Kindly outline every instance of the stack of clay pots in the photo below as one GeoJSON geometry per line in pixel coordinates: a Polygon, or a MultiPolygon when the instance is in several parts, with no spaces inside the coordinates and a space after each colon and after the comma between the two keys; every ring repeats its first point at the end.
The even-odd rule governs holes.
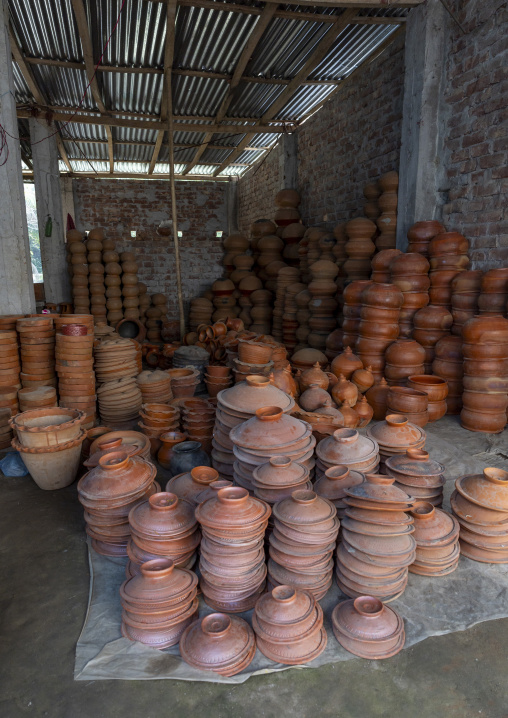
{"type": "Polygon", "coordinates": [[[254,374],[268,376],[273,367],[272,355],[273,349],[273,345],[262,342],[257,342],[253,340],[240,340],[238,344],[238,358],[234,360],[234,370],[236,382],[243,381],[250,375],[254,374]]]}
{"type": "Polygon", "coordinates": [[[212,286],[213,299],[213,303],[215,310],[212,316],[213,321],[223,320],[229,316],[237,317],[240,311],[236,304],[236,300],[234,295],[235,289],[234,283],[229,279],[219,279],[214,282],[212,286]]]}
{"type": "Polygon", "coordinates": [[[429,291],[430,281],[428,276],[429,262],[424,256],[416,253],[403,253],[394,257],[390,265],[391,281],[403,292],[404,300],[400,313],[399,322],[400,331],[399,336],[405,338],[410,337],[413,327],[413,317],[418,310],[426,306],[429,302],[429,291]]]}
{"type": "Polygon", "coordinates": [[[295,300],[297,306],[296,319],[298,323],[298,328],[296,331],[296,337],[298,341],[297,348],[304,348],[307,344],[308,337],[310,332],[309,321],[311,314],[309,307],[309,303],[311,299],[311,294],[306,288],[296,295],[295,300]]]}
{"type": "Polygon", "coordinates": [[[305,234],[306,228],[300,223],[292,223],[283,227],[282,234],[282,238],[284,242],[283,259],[289,266],[300,267],[299,243],[305,234]]]}
{"type": "Polygon", "coordinates": [[[205,378],[205,382],[208,394],[211,399],[215,399],[220,391],[231,386],[232,382],[231,370],[229,367],[221,366],[215,366],[209,365],[206,369],[205,378]]]}
{"type": "Polygon", "coordinates": [[[404,415],[392,414],[388,414],[384,421],[370,427],[366,431],[366,436],[371,439],[377,442],[379,449],[380,470],[384,472],[384,466],[387,459],[391,456],[399,454],[404,454],[409,449],[421,449],[425,446],[426,435],[424,430],[408,421],[404,415]]]}
{"type": "Polygon", "coordinates": [[[286,288],[291,285],[298,282],[299,276],[299,269],[295,267],[282,267],[279,271],[277,277],[275,300],[272,318],[272,334],[276,341],[282,341],[283,319],[284,315],[285,297],[286,288]]]}
{"type": "Polygon", "coordinates": [[[191,367],[188,368],[175,368],[167,370],[171,380],[171,386],[174,398],[176,399],[193,397],[199,383],[200,371],[191,367]]]}
{"type": "Polygon", "coordinates": [[[508,299],[508,267],[504,268],[498,268],[487,271],[481,278],[481,291],[478,300],[478,313],[482,316],[489,316],[504,315],[508,299]]]}
{"type": "Polygon", "coordinates": [[[459,273],[452,280],[451,312],[453,320],[453,324],[451,328],[451,333],[460,337],[462,332],[462,327],[467,320],[474,317],[478,312],[478,302],[483,273],[479,270],[470,270],[459,273]]]}
{"type": "Polygon", "coordinates": [[[311,281],[308,286],[308,291],[311,295],[311,299],[308,305],[310,316],[308,323],[310,330],[307,340],[310,346],[322,350],[326,348],[326,340],[328,336],[337,326],[336,314],[338,306],[335,296],[337,292],[335,281],[338,271],[337,265],[329,260],[318,260],[309,267],[311,281]]]}
{"type": "Polygon", "coordinates": [[[294,399],[271,384],[269,377],[251,376],[244,382],[239,383],[232,387],[219,392],[217,396],[217,407],[211,454],[213,467],[227,478],[233,478],[233,466],[235,459],[233,452],[233,444],[230,438],[230,430],[253,416],[257,409],[267,406],[278,406],[285,412],[291,412],[295,405],[294,399]]]}
{"type": "Polygon", "coordinates": [[[294,491],[304,489],[311,489],[312,485],[309,479],[309,470],[303,465],[293,462],[290,457],[281,455],[273,455],[267,462],[256,467],[252,475],[252,483],[255,496],[272,505],[281,499],[290,497],[294,491]]]}
{"type": "Polygon", "coordinates": [[[10,424],[11,417],[18,412],[13,412],[9,407],[0,407],[0,449],[9,449],[11,446],[14,434],[10,424]]]}
{"type": "Polygon", "coordinates": [[[443,500],[443,489],[445,482],[444,474],[445,466],[429,458],[428,452],[420,449],[408,449],[405,454],[390,457],[386,462],[385,466],[387,475],[395,479],[394,485],[412,496],[417,500],[430,503],[434,506],[441,507],[443,500]]]}
{"type": "Polygon", "coordinates": [[[256,467],[268,461],[271,456],[278,455],[288,456],[295,462],[302,465],[308,469],[312,478],[314,466],[313,454],[316,440],[312,434],[312,428],[306,423],[296,418],[283,413],[282,409],[277,406],[268,406],[256,410],[255,415],[243,423],[236,426],[230,431],[229,438],[233,446],[233,452],[236,460],[233,467],[233,475],[236,483],[253,492],[253,473],[256,467]]]}
{"type": "Polygon", "coordinates": [[[273,218],[278,227],[286,227],[300,220],[300,214],[297,208],[299,206],[301,199],[299,193],[294,189],[283,189],[278,192],[275,197],[275,204],[277,209],[273,218]]]}
{"type": "Polygon", "coordinates": [[[282,585],[290,585],[297,589],[307,591],[317,600],[322,599],[331,585],[333,570],[333,552],[335,548],[340,524],[336,516],[336,509],[333,503],[309,490],[297,490],[289,497],[278,502],[273,506],[274,529],[269,539],[270,545],[268,567],[269,589],[282,585]]]}
{"type": "MultiPolygon", "coordinates": [[[[123,312],[124,318],[129,319],[140,319],[138,277],[138,266],[136,262],[134,253],[130,252],[123,252],[120,254],[122,278],[123,312]]],[[[159,295],[152,295],[152,302],[156,305],[165,307],[165,296],[161,295],[164,299],[164,301],[155,302],[153,298],[159,298],[159,295]]],[[[108,265],[106,265],[106,271],[108,271],[108,265]]]]}
{"type": "MultiPolygon", "coordinates": [[[[278,270],[282,267],[287,267],[286,263],[282,259],[282,253],[284,246],[283,240],[275,234],[269,234],[261,237],[257,242],[257,255],[258,277],[265,281],[269,279],[272,281],[276,279],[278,270]],[[273,265],[269,272],[268,266],[273,265]]],[[[272,292],[274,289],[274,285],[270,284],[267,286],[272,292]]]]}
{"type": "MultiPolygon", "coordinates": [[[[250,247],[256,264],[260,253],[257,246],[259,241],[263,236],[272,235],[276,232],[277,227],[273,221],[268,219],[259,219],[252,224],[250,230],[250,247]]],[[[260,273],[260,268],[255,264],[255,270],[258,275],[260,273]]]]}
{"type": "Polygon", "coordinates": [[[156,293],[151,296],[151,304],[150,308],[146,310],[146,316],[150,318],[146,320],[147,334],[148,339],[155,341],[161,341],[161,331],[163,323],[167,320],[167,298],[165,294],[161,293],[156,293]]]}
{"type": "Polygon", "coordinates": [[[130,539],[126,550],[130,559],[126,574],[132,576],[140,573],[140,567],[147,561],[159,558],[170,559],[177,567],[189,568],[193,566],[201,537],[197,521],[194,515],[194,505],[183,499],[179,499],[174,493],[162,492],[151,495],[149,499],[137,504],[129,513],[130,539]]]}
{"type": "Polygon", "coordinates": [[[67,244],[68,258],[70,262],[71,283],[74,308],[74,312],[86,314],[90,312],[90,295],[88,279],[89,274],[89,270],[87,258],[87,248],[83,240],[81,233],[77,230],[70,230],[67,234],[67,244]]]}
{"type": "Polygon", "coordinates": [[[432,364],[432,374],[440,377],[446,380],[448,387],[448,394],[446,398],[447,410],[447,414],[459,414],[462,407],[463,377],[464,369],[463,369],[462,336],[446,336],[439,340],[435,346],[435,357],[432,364]]]}
{"type": "Polygon", "coordinates": [[[148,294],[148,290],[147,285],[142,282],[138,282],[137,289],[138,287],[139,305],[140,320],[145,326],[147,321],[146,312],[150,307],[151,305],[151,300],[148,294]]]}
{"type": "Polygon", "coordinates": [[[455,480],[455,488],[450,500],[451,507],[460,525],[460,552],[468,558],[485,563],[508,563],[508,472],[498,468],[489,467],[484,469],[482,474],[463,476],[455,480]]]}
{"type": "Polygon", "coordinates": [[[185,432],[189,440],[199,442],[203,450],[210,454],[212,447],[212,438],[216,412],[215,408],[210,402],[205,399],[192,399],[181,403],[181,421],[182,431],[185,432]]]}
{"type": "Polygon", "coordinates": [[[272,305],[271,307],[272,296],[271,292],[265,289],[259,289],[252,292],[249,298],[251,303],[250,315],[252,322],[250,326],[251,331],[261,334],[267,334],[271,331],[272,321],[272,305]]]}
{"type": "Polygon", "coordinates": [[[197,577],[193,572],[176,567],[172,560],[165,559],[154,559],[143,563],[139,574],[128,579],[120,588],[121,603],[123,608],[121,630],[124,637],[160,650],[177,644],[186,628],[194,622],[198,612],[197,577]]]}
{"type": "Polygon", "coordinates": [[[381,193],[377,182],[370,182],[364,186],[363,193],[366,200],[363,207],[365,216],[374,221],[378,218],[381,213],[378,204],[378,199],[381,193]]]}
{"type": "Polygon", "coordinates": [[[451,310],[452,281],[455,276],[468,268],[469,264],[468,252],[469,248],[469,242],[464,236],[457,232],[445,232],[434,237],[429,244],[430,272],[430,280],[431,286],[429,292],[431,304],[443,306],[451,310]]]}
{"type": "Polygon", "coordinates": [[[412,499],[404,490],[394,487],[394,478],[377,474],[367,474],[365,482],[347,489],[344,501],[347,506],[342,524],[342,539],[337,551],[336,576],[338,585],[342,592],[353,598],[365,595],[374,596],[385,602],[393,600],[402,594],[407,584],[409,567],[415,560],[416,543],[413,537],[412,518],[405,513],[412,507],[412,499]]]}
{"type": "Polygon", "coordinates": [[[392,609],[373,596],[362,596],[339,603],[334,609],[332,615],[332,624],[334,635],[341,646],[351,653],[363,658],[377,660],[391,657],[401,651],[405,642],[404,620],[392,609]]]}
{"type": "Polygon", "coordinates": [[[432,364],[435,354],[435,345],[441,338],[449,334],[453,321],[452,315],[445,306],[431,304],[417,311],[413,318],[413,323],[414,327],[412,337],[425,349],[425,373],[430,373],[432,369],[432,364]]]}
{"type": "Polygon", "coordinates": [[[55,354],[58,377],[59,405],[63,407],[78,409],[84,412],[83,428],[87,429],[93,427],[96,417],[96,392],[93,352],[94,332],[92,315],[63,315],[54,321],[57,325],[55,354]]]}
{"type": "Polygon", "coordinates": [[[198,327],[202,324],[208,325],[212,323],[213,305],[211,301],[204,297],[200,297],[191,300],[190,304],[189,321],[189,327],[191,331],[196,331],[198,327]]]}
{"type": "Polygon", "coordinates": [[[364,474],[376,471],[379,463],[379,448],[376,440],[360,435],[358,431],[350,428],[342,428],[336,430],[332,435],[320,441],[316,448],[316,476],[318,480],[322,479],[328,469],[339,466],[346,467],[350,470],[364,474]]]}
{"type": "Polygon", "coordinates": [[[417,222],[409,229],[407,235],[409,242],[407,251],[411,253],[419,253],[427,257],[429,256],[429,243],[435,236],[443,233],[446,231],[444,226],[436,220],[417,222]]]}
{"type": "MultiPolygon", "coordinates": [[[[79,467],[81,452],[81,447],[86,435],[81,426],[84,414],[76,409],[52,408],[34,409],[20,413],[8,420],[16,435],[11,444],[21,455],[25,465],[34,480],[41,489],[50,490],[66,487],[74,481],[79,467]]],[[[6,414],[11,409],[5,409],[0,421],[1,435],[5,436],[5,424],[6,414]]]]}
{"type": "Polygon", "coordinates": [[[302,291],[306,291],[306,286],[301,283],[297,282],[287,286],[284,297],[284,313],[282,321],[282,342],[289,352],[293,353],[299,341],[297,335],[297,331],[299,327],[299,323],[297,318],[298,308],[296,301],[296,296],[302,291]]]}
{"type": "Polygon", "coordinates": [[[479,316],[469,320],[464,324],[462,333],[463,339],[462,349],[464,360],[463,392],[462,399],[463,406],[460,417],[462,426],[472,431],[495,433],[502,432],[506,423],[506,412],[508,401],[508,371],[506,366],[508,354],[508,320],[499,316],[479,316]]]}
{"type": "Polygon", "coordinates": [[[244,235],[235,232],[227,236],[223,241],[223,245],[225,252],[223,259],[223,264],[227,271],[230,272],[234,271],[235,267],[234,261],[237,256],[245,253],[249,247],[249,240],[244,235]]]}
{"type": "Polygon", "coordinates": [[[115,250],[115,246],[113,241],[104,239],[102,243],[102,259],[105,269],[105,274],[104,278],[107,314],[107,320],[110,325],[114,326],[124,318],[122,295],[122,289],[120,280],[121,270],[121,265],[119,264],[120,256],[115,250]]]}
{"type": "MultiPolygon", "coordinates": [[[[93,315],[95,320],[106,320],[107,314],[106,282],[105,269],[102,259],[103,244],[104,234],[102,230],[98,229],[90,232],[86,241],[87,257],[89,273],[90,310],[93,315]]],[[[122,268],[118,265],[120,274],[122,268]]]]}
{"type": "Polygon", "coordinates": [[[420,374],[424,373],[425,350],[418,342],[413,339],[399,339],[387,348],[385,354],[385,363],[384,373],[387,381],[390,386],[398,386],[402,387],[406,386],[408,377],[414,374],[420,374]]]}
{"type": "MultiPolygon", "coordinates": [[[[166,486],[166,492],[177,495],[180,499],[184,499],[197,507],[202,500],[202,496],[206,493],[206,498],[216,497],[218,493],[214,492],[209,496],[209,489],[212,484],[220,483],[218,471],[206,465],[196,465],[188,471],[174,475],[168,482],[166,486]]],[[[183,446],[184,448],[192,446],[196,446],[196,442],[189,442],[185,441],[173,445],[173,448],[183,446]]],[[[226,482],[229,487],[232,482],[226,482]]],[[[199,452],[205,455],[204,452],[199,452]]]]}
{"type": "Polygon", "coordinates": [[[146,370],[140,373],[137,377],[137,384],[141,392],[143,404],[155,402],[159,404],[168,404],[172,401],[173,397],[171,386],[171,379],[167,372],[159,369],[154,370],[146,370]]]}
{"type": "MultiPolygon", "coordinates": [[[[10,329],[5,328],[0,324],[0,389],[11,388],[14,392],[21,387],[20,378],[21,367],[19,354],[18,339],[18,335],[16,331],[16,324],[14,321],[14,328],[10,329]]],[[[28,357],[28,352],[24,355],[28,357]]],[[[25,353],[27,348],[25,344],[25,353]]]]}
{"type": "Polygon", "coordinates": [[[179,430],[180,426],[180,412],[178,408],[167,404],[152,403],[148,402],[143,404],[140,413],[140,420],[138,425],[142,432],[150,439],[151,449],[151,453],[154,457],[160,449],[163,442],[161,437],[165,435],[179,430]]]}
{"type": "Polygon", "coordinates": [[[413,375],[408,378],[408,387],[416,391],[424,392],[428,397],[428,413],[430,422],[436,421],[444,416],[447,410],[446,399],[448,395],[448,388],[447,381],[439,376],[428,375],[413,375]]]}
{"type": "Polygon", "coordinates": [[[356,218],[349,221],[346,225],[345,230],[348,237],[348,241],[345,246],[345,251],[348,257],[343,267],[347,277],[348,281],[352,281],[366,279],[370,276],[371,270],[371,263],[370,259],[377,249],[372,239],[376,231],[376,225],[370,220],[366,218],[356,218]]]}
{"type": "MultiPolygon", "coordinates": [[[[198,383],[195,390],[198,394],[205,391],[204,378],[204,370],[210,360],[210,355],[205,348],[198,346],[180,346],[173,352],[172,363],[172,368],[193,368],[198,371],[198,383]]],[[[223,324],[222,331],[226,332],[228,330],[223,324]]],[[[218,325],[215,326],[216,337],[217,337],[218,325]]]]}
{"type": "MultiPolygon", "coordinates": [[[[19,410],[22,412],[34,409],[49,408],[58,406],[57,395],[56,389],[52,387],[43,387],[29,388],[27,387],[18,391],[16,402],[19,398],[19,410]]],[[[13,410],[13,416],[18,412],[13,410]]]]}
{"type": "Polygon", "coordinates": [[[387,414],[402,414],[412,423],[423,428],[429,422],[429,415],[428,406],[429,402],[428,395],[422,391],[417,390],[404,386],[391,386],[387,394],[386,411],[387,414]]]}
{"type": "Polygon", "coordinates": [[[391,277],[390,265],[394,258],[401,254],[401,251],[397,249],[387,249],[381,251],[374,255],[371,262],[372,273],[370,278],[373,282],[382,283],[390,283],[391,277]]]}
{"type": "Polygon", "coordinates": [[[410,513],[414,520],[414,538],[417,544],[415,561],[409,568],[409,572],[427,576],[446,576],[456,570],[460,556],[459,539],[459,524],[455,518],[448,513],[438,508],[430,502],[424,500],[417,503],[410,513]]]}
{"type": "Polygon", "coordinates": [[[365,475],[358,471],[350,470],[346,465],[337,465],[326,470],[323,476],[316,481],[313,488],[316,494],[331,501],[335,506],[337,510],[337,516],[341,521],[344,516],[346,506],[344,499],[346,495],[345,490],[349,487],[362,483],[365,479],[365,475]]]}
{"type": "Polygon", "coordinates": [[[50,315],[17,319],[16,329],[19,335],[21,360],[21,374],[15,365],[12,372],[6,372],[2,375],[5,380],[9,379],[10,385],[17,382],[18,373],[23,387],[48,386],[56,386],[55,361],[55,331],[53,319],[50,315]]]}
{"type": "Polygon", "coordinates": [[[137,377],[139,373],[137,358],[137,351],[135,343],[129,339],[105,337],[94,349],[96,378],[98,383],[97,394],[101,419],[106,425],[114,425],[137,420],[142,403],[142,395],[137,384],[137,377]]]}
{"type": "Polygon", "coordinates": [[[381,215],[375,220],[380,233],[376,240],[376,249],[381,250],[395,248],[396,243],[397,207],[398,173],[394,170],[381,176],[378,182],[378,186],[381,191],[381,193],[377,200],[381,215]]]}
{"type": "MultiPolygon", "coordinates": [[[[404,299],[402,292],[393,284],[372,282],[366,286],[361,295],[360,323],[358,330],[359,334],[355,351],[365,367],[370,366],[377,381],[382,378],[385,367],[385,353],[399,335],[399,315],[404,299]]],[[[397,371],[391,373],[386,379],[396,378],[397,371]]],[[[387,363],[393,358],[392,354],[386,359],[387,363]]],[[[397,351],[399,362],[400,357],[397,351]]]]}
{"type": "Polygon", "coordinates": [[[137,431],[126,430],[112,431],[106,427],[98,427],[88,431],[87,436],[91,436],[91,442],[89,446],[88,457],[84,463],[89,469],[98,466],[101,457],[112,450],[124,452],[131,456],[136,456],[150,462],[150,439],[145,435],[137,431]],[[100,433],[96,433],[100,429],[100,433]]]}
{"type": "Polygon", "coordinates": [[[267,572],[263,544],[265,531],[271,511],[269,505],[255,497],[251,497],[245,489],[238,487],[228,487],[220,490],[215,497],[209,499],[198,505],[195,512],[196,517],[201,526],[203,537],[201,542],[199,567],[201,576],[200,586],[206,603],[215,609],[234,613],[252,609],[263,591],[267,572]]]}
{"type": "Polygon", "coordinates": [[[323,625],[323,611],[312,594],[298,589],[291,585],[280,585],[263,595],[257,602],[252,619],[252,623],[257,639],[257,646],[261,653],[273,661],[287,665],[295,665],[306,664],[313,660],[323,652],[327,643],[327,635],[323,625]]]}
{"type": "Polygon", "coordinates": [[[291,356],[290,364],[295,371],[299,370],[303,371],[312,368],[317,361],[324,370],[328,364],[328,360],[325,354],[320,350],[307,347],[297,351],[291,356]]]}
{"type": "Polygon", "coordinates": [[[361,320],[362,300],[363,291],[371,284],[371,280],[358,280],[350,283],[344,288],[343,296],[344,303],[342,309],[343,317],[342,328],[343,332],[342,341],[344,348],[349,347],[355,347],[359,334],[359,328],[361,320]]]}
{"type": "Polygon", "coordinates": [[[147,499],[156,491],[154,484],[156,469],[152,464],[137,456],[130,456],[125,452],[120,450],[107,452],[100,457],[99,463],[80,479],[78,486],[78,497],[85,510],[86,532],[91,537],[93,548],[99,553],[110,556],[127,556],[127,544],[130,536],[129,513],[138,503],[147,499]]]}

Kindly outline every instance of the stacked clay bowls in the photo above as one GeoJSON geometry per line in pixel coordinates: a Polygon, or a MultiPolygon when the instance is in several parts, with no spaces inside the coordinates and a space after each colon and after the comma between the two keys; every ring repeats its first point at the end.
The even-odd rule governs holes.
{"type": "Polygon", "coordinates": [[[56,369],[58,376],[59,404],[64,407],[78,409],[84,412],[85,416],[83,424],[84,429],[91,428],[95,422],[96,412],[95,375],[94,371],[93,350],[94,338],[93,324],[73,324],[65,323],[58,327],[56,335],[56,345],[55,349],[56,369]]]}
{"type": "Polygon", "coordinates": [[[446,380],[438,376],[428,375],[411,375],[408,380],[408,387],[416,391],[424,392],[428,397],[428,420],[432,422],[436,421],[445,415],[447,410],[447,406],[446,399],[448,395],[448,385],[446,380]]]}
{"type": "Polygon", "coordinates": [[[336,606],[332,614],[332,624],[334,634],[337,640],[347,651],[363,658],[372,659],[381,659],[390,657],[398,653],[403,648],[405,640],[404,623],[395,611],[382,603],[379,599],[366,595],[362,595],[353,600],[343,601],[336,606]]]}
{"type": "Polygon", "coordinates": [[[336,429],[333,435],[320,441],[316,448],[316,468],[317,478],[321,479],[325,474],[326,470],[340,465],[361,473],[374,473],[379,465],[379,446],[374,439],[361,435],[355,429],[336,429]]]}
{"type": "Polygon", "coordinates": [[[418,502],[410,513],[414,520],[414,527],[415,531],[413,535],[417,545],[415,562],[409,567],[409,572],[427,576],[444,576],[456,570],[460,556],[459,541],[459,525],[456,519],[448,513],[437,508],[426,502],[418,502]]]}
{"type": "Polygon", "coordinates": [[[416,499],[440,507],[443,500],[443,488],[445,481],[443,474],[445,470],[445,466],[429,458],[429,453],[421,449],[408,449],[404,455],[396,455],[387,459],[385,466],[387,475],[395,479],[394,485],[412,496],[416,499]]]}
{"type": "Polygon", "coordinates": [[[398,454],[403,454],[409,449],[420,449],[424,447],[426,438],[425,431],[421,428],[410,422],[404,415],[396,414],[388,414],[385,420],[367,429],[366,434],[367,437],[376,441],[379,447],[379,454],[381,470],[384,471],[384,465],[386,460],[391,456],[398,454]]]}
{"type": "Polygon", "coordinates": [[[408,387],[392,386],[388,392],[387,399],[387,414],[401,414],[407,417],[409,421],[421,427],[425,426],[429,420],[429,414],[428,407],[429,401],[428,396],[425,392],[416,390],[408,387]]]}
{"type": "Polygon", "coordinates": [[[392,342],[396,341],[399,335],[399,317],[404,298],[402,292],[393,284],[372,282],[366,286],[361,295],[360,322],[358,328],[358,339],[356,343],[356,352],[362,361],[364,366],[371,366],[375,377],[378,381],[382,377],[385,364],[385,352],[392,342]]]}

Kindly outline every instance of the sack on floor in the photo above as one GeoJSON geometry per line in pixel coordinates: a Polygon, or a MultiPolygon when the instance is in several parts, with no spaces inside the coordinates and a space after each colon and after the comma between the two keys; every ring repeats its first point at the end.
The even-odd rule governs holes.
{"type": "Polygon", "coordinates": [[[5,477],[20,477],[28,475],[28,471],[18,451],[14,451],[8,453],[0,462],[0,469],[5,477]]]}

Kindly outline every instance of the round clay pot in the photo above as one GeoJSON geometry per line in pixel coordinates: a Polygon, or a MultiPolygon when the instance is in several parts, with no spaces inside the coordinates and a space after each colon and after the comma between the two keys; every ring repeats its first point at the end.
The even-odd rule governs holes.
{"type": "Polygon", "coordinates": [[[399,275],[406,276],[419,275],[429,273],[430,265],[427,259],[422,255],[415,253],[402,253],[401,255],[395,256],[390,265],[390,271],[393,278],[399,275]]]}
{"type": "Polygon", "coordinates": [[[443,401],[448,396],[448,386],[446,380],[442,379],[441,377],[424,375],[416,376],[414,375],[409,377],[408,382],[408,387],[420,391],[424,392],[428,395],[430,403],[431,402],[443,401]]]}
{"type": "Polygon", "coordinates": [[[392,365],[397,366],[402,366],[419,365],[423,363],[425,358],[425,351],[421,345],[416,341],[409,339],[400,339],[388,347],[385,353],[385,360],[392,365]]]}
{"type": "Polygon", "coordinates": [[[400,308],[403,304],[404,298],[402,294],[393,284],[372,282],[365,286],[361,294],[360,298],[362,305],[377,308],[395,309],[400,308]]]}
{"type": "Polygon", "coordinates": [[[391,413],[401,414],[405,415],[407,412],[412,413],[419,413],[427,411],[428,407],[429,399],[428,395],[421,391],[406,387],[400,387],[394,386],[389,389],[387,397],[387,410],[391,413]]]}
{"type": "Polygon", "coordinates": [[[441,330],[448,331],[451,327],[454,319],[448,310],[440,306],[430,305],[421,309],[414,315],[413,319],[414,327],[417,329],[434,330],[441,330]]]}
{"type": "Polygon", "coordinates": [[[489,433],[499,433],[504,430],[506,423],[506,411],[502,411],[498,413],[484,413],[476,411],[472,411],[462,408],[460,415],[460,422],[463,427],[471,431],[489,433]]]}
{"type": "Polygon", "coordinates": [[[456,255],[467,255],[469,248],[469,242],[464,236],[457,232],[445,232],[432,238],[429,244],[429,253],[430,257],[449,254],[456,255]]]}

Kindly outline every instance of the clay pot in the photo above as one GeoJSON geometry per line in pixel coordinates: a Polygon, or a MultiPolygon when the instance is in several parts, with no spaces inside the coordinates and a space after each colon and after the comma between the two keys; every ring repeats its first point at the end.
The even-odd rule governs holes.
{"type": "Polygon", "coordinates": [[[358,417],[358,423],[355,425],[359,428],[363,428],[369,424],[373,417],[374,413],[374,409],[368,402],[365,396],[364,396],[355,404],[354,409],[358,417]]]}
{"type": "Polygon", "coordinates": [[[236,616],[232,616],[220,613],[213,613],[202,618],[195,622],[185,630],[180,640],[180,651],[184,660],[190,665],[201,670],[210,670],[226,676],[232,676],[244,670],[253,660],[256,648],[254,634],[247,622],[236,616]]]}
{"type": "Polygon", "coordinates": [[[316,448],[316,455],[326,468],[339,465],[344,465],[353,470],[363,472],[372,471],[378,464],[378,447],[376,442],[360,434],[354,429],[345,428],[336,430],[333,435],[321,441],[316,448]]]}
{"type": "Polygon", "coordinates": [[[10,425],[16,432],[21,446],[31,449],[55,447],[76,440],[81,434],[81,424],[85,413],[73,409],[57,408],[43,408],[30,410],[17,415],[10,420],[10,425]]]}
{"type": "Polygon", "coordinates": [[[343,353],[338,355],[332,362],[331,367],[332,373],[339,378],[342,374],[345,379],[349,379],[356,369],[363,369],[363,362],[355,355],[353,353],[350,347],[346,347],[343,353]]]}
{"type": "Polygon", "coordinates": [[[387,658],[396,654],[403,648],[405,640],[404,623],[395,611],[382,603],[379,599],[369,596],[360,596],[353,600],[343,601],[336,606],[332,614],[332,627],[337,641],[348,651],[363,658],[378,659],[387,658]]]}
{"type": "Polygon", "coordinates": [[[444,232],[432,238],[429,244],[429,254],[431,257],[445,255],[449,254],[454,255],[463,255],[468,253],[469,249],[469,242],[464,236],[457,232],[444,232]]]}
{"type": "Polygon", "coordinates": [[[427,411],[429,398],[423,391],[418,391],[412,388],[394,386],[389,389],[387,397],[387,410],[391,413],[401,414],[412,413],[421,413],[427,411]]]}
{"type": "Polygon", "coordinates": [[[378,421],[385,418],[387,407],[387,399],[390,388],[385,379],[383,378],[366,392],[366,397],[369,403],[373,408],[374,411],[373,418],[378,421]]]}
{"type": "Polygon", "coordinates": [[[414,365],[421,365],[425,359],[425,351],[421,345],[416,341],[408,339],[400,339],[387,347],[385,354],[385,359],[390,365],[404,367],[414,365]]]}
{"type": "Polygon", "coordinates": [[[426,393],[429,398],[429,402],[439,402],[445,400],[448,394],[448,386],[446,381],[440,377],[436,376],[420,375],[421,376],[415,375],[409,377],[408,383],[408,387],[426,393]]]}
{"type": "Polygon", "coordinates": [[[160,435],[159,438],[162,443],[162,445],[157,454],[157,460],[162,467],[169,470],[171,460],[173,456],[173,447],[187,440],[187,434],[176,431],[174,432],[167,432],[160,435]]]}
{"type": "Polygon", "coordinates": [[[321,407],[332,405],[332,400],[329,393],[325,390],[321,388],[316,384],[311,384],[309,388],[302,392],[299,399],[299,404],[304,410],[309,412],[316,411],[321,407]]]}
{"type": "Polygon", "coordinates": [[[332,396],[336,403],[340,406],[342,405],[351,407],[355,405],[358,399],[358,387],[354,384],[346,379],[343,374],[339,374],[339,381],[332,389],[332,396]]]}
{"type": "Polygon", "coordinates": [[[357,386],[359,392],[364,393],[371,388],[374,384],[375,379],[374,378],[371,367],[368,366],[364,369],[358,369],[354,371],[351,377],[351,382],[357,386]]]}
{"type": "Polygon", "coordinates": [[[12,439],[12,445],[21,455],[24,464],[38,487],[44,490],[56,490],[70,485],[75,480],[80,463],[82,444],[86,437],[86,433],[82,430],[75,439],[52,446],[42,446],[33,448],[23,445],[16,439],[12,439]]]}
{"type": "Polygon", "coordinates": [[[198,441],[184,441],[173,446],[172,449],[173,454],[170,460],[169,466],[169,470],[173,476],[191,471],[194,467],[203,466],[210,466],[210,461],[206,452],[202,450],[201,445],[198,441]]]}
{"type": "Polygon", "coordinates": [[[322,371],[320,365],[317,361],[311,369],[304,370],[298,379],[300,390],[303,392],[311,386],[317,386],[324,390],[327,390],[329,385],[329,379],[326,373],[322,371]]]}
{"type": "Polygon", "coordinates": [[[424,256],[417,253],[403,253],[394,257],[390,265],[390,270],[392,277],[392,279],[398,276],[403,276],[424,275],[429,273],[430,265],[428,261],[424,256]]]}

